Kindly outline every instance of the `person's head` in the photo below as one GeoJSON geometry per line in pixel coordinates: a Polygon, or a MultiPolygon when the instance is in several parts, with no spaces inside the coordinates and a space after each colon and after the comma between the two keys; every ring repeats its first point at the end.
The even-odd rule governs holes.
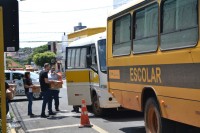
{"type": "Polygon", "coordinates": [[[53,66],[51,69],[51,73],[54,73],[55,72],[55,68],[53,66]]]}
{"type": "Polygon", "coordinates": [[[50,64],[49,63],[45,63],[44,65],[44,69],[47,71],[51,70],[50,69],[50,64]]]}
{"type": "Polygon", "coordinates": [[[25,72],[24,78],[25,76],[26,80],[28,78],[30,78],[30,72],[25,72]]]}

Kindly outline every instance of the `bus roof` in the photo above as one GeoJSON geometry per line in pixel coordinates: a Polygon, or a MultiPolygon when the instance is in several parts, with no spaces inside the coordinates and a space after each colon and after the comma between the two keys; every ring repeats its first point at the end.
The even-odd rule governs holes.
{"type": "Polygon", "coordinates": [[[138,4],[146,1],[147,0],[135,0],[128,2],[128,3],[121,6],[111,11],[111,12],[108,17],[110,17],[121,12],[134,6],[138,4]]]}
{"type": "Polygon", "coordinates": [[[73,47],[82,46],[86,46],[90,44],[96,43],[98,40],[102,39],[106,39],[106,32],[102,32],[102,33],[97,34],[83,38],[72,42],[73,43],[70,43],[68,47],[73,47]]]}

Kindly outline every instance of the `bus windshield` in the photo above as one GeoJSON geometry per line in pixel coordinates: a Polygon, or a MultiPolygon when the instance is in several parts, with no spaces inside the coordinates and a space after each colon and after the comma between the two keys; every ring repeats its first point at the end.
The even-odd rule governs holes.
{"type": "Polygon", "coordinates": [[[103,40],[99,40],[98,43],[98,47],[99,57],[100,69],[102,72],[106,72],[107,71],[106,60],[106,39],[101,39],[103,40]]]}

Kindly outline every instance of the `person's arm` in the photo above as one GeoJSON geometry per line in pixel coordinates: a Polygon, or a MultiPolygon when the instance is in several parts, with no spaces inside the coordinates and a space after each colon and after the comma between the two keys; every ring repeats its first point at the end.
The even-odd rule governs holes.
{"type": "Polygon", "coordinates": [[[44,75],[45,84],[46,82],[48,84],[54,82],[50,80],[48,80],[48,74],[47,71],[44,75]]]}

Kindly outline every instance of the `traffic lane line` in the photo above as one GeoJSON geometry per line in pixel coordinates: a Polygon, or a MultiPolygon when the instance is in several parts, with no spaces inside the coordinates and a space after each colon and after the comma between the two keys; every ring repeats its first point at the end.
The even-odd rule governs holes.
{"type": "Polygon", "coordinates": [[[110,133],[101,128],[93,124],[92,123],[93,127],[92,128],[98,132],[101,133],[110,133]]]}
{"type": "MultiPolygon", "coordinates": [[[[74,124],[72,125],[68,125],[58,126],[50,127],[40,128],[34,129],[26,130],[26,132],[34,132],[47,130],[58,129],[63,128],[78,127],[81,125],[79,124],[74,124]]],[[[92,124],[93,125],[92,128],[93,129],[100,133],[110,133],[101,128],[96,125],[92,124]]]]}
{"type": "Polygon", "coordinates": [[[43,128],[33,129],[28,130],[25,132],[32,132],[41,131],[54,129],[65,128],[74,127],[79,126],[79,124],[75,124],[73,125],[66,125],[62,126],[48,127],[43,128]]]}

